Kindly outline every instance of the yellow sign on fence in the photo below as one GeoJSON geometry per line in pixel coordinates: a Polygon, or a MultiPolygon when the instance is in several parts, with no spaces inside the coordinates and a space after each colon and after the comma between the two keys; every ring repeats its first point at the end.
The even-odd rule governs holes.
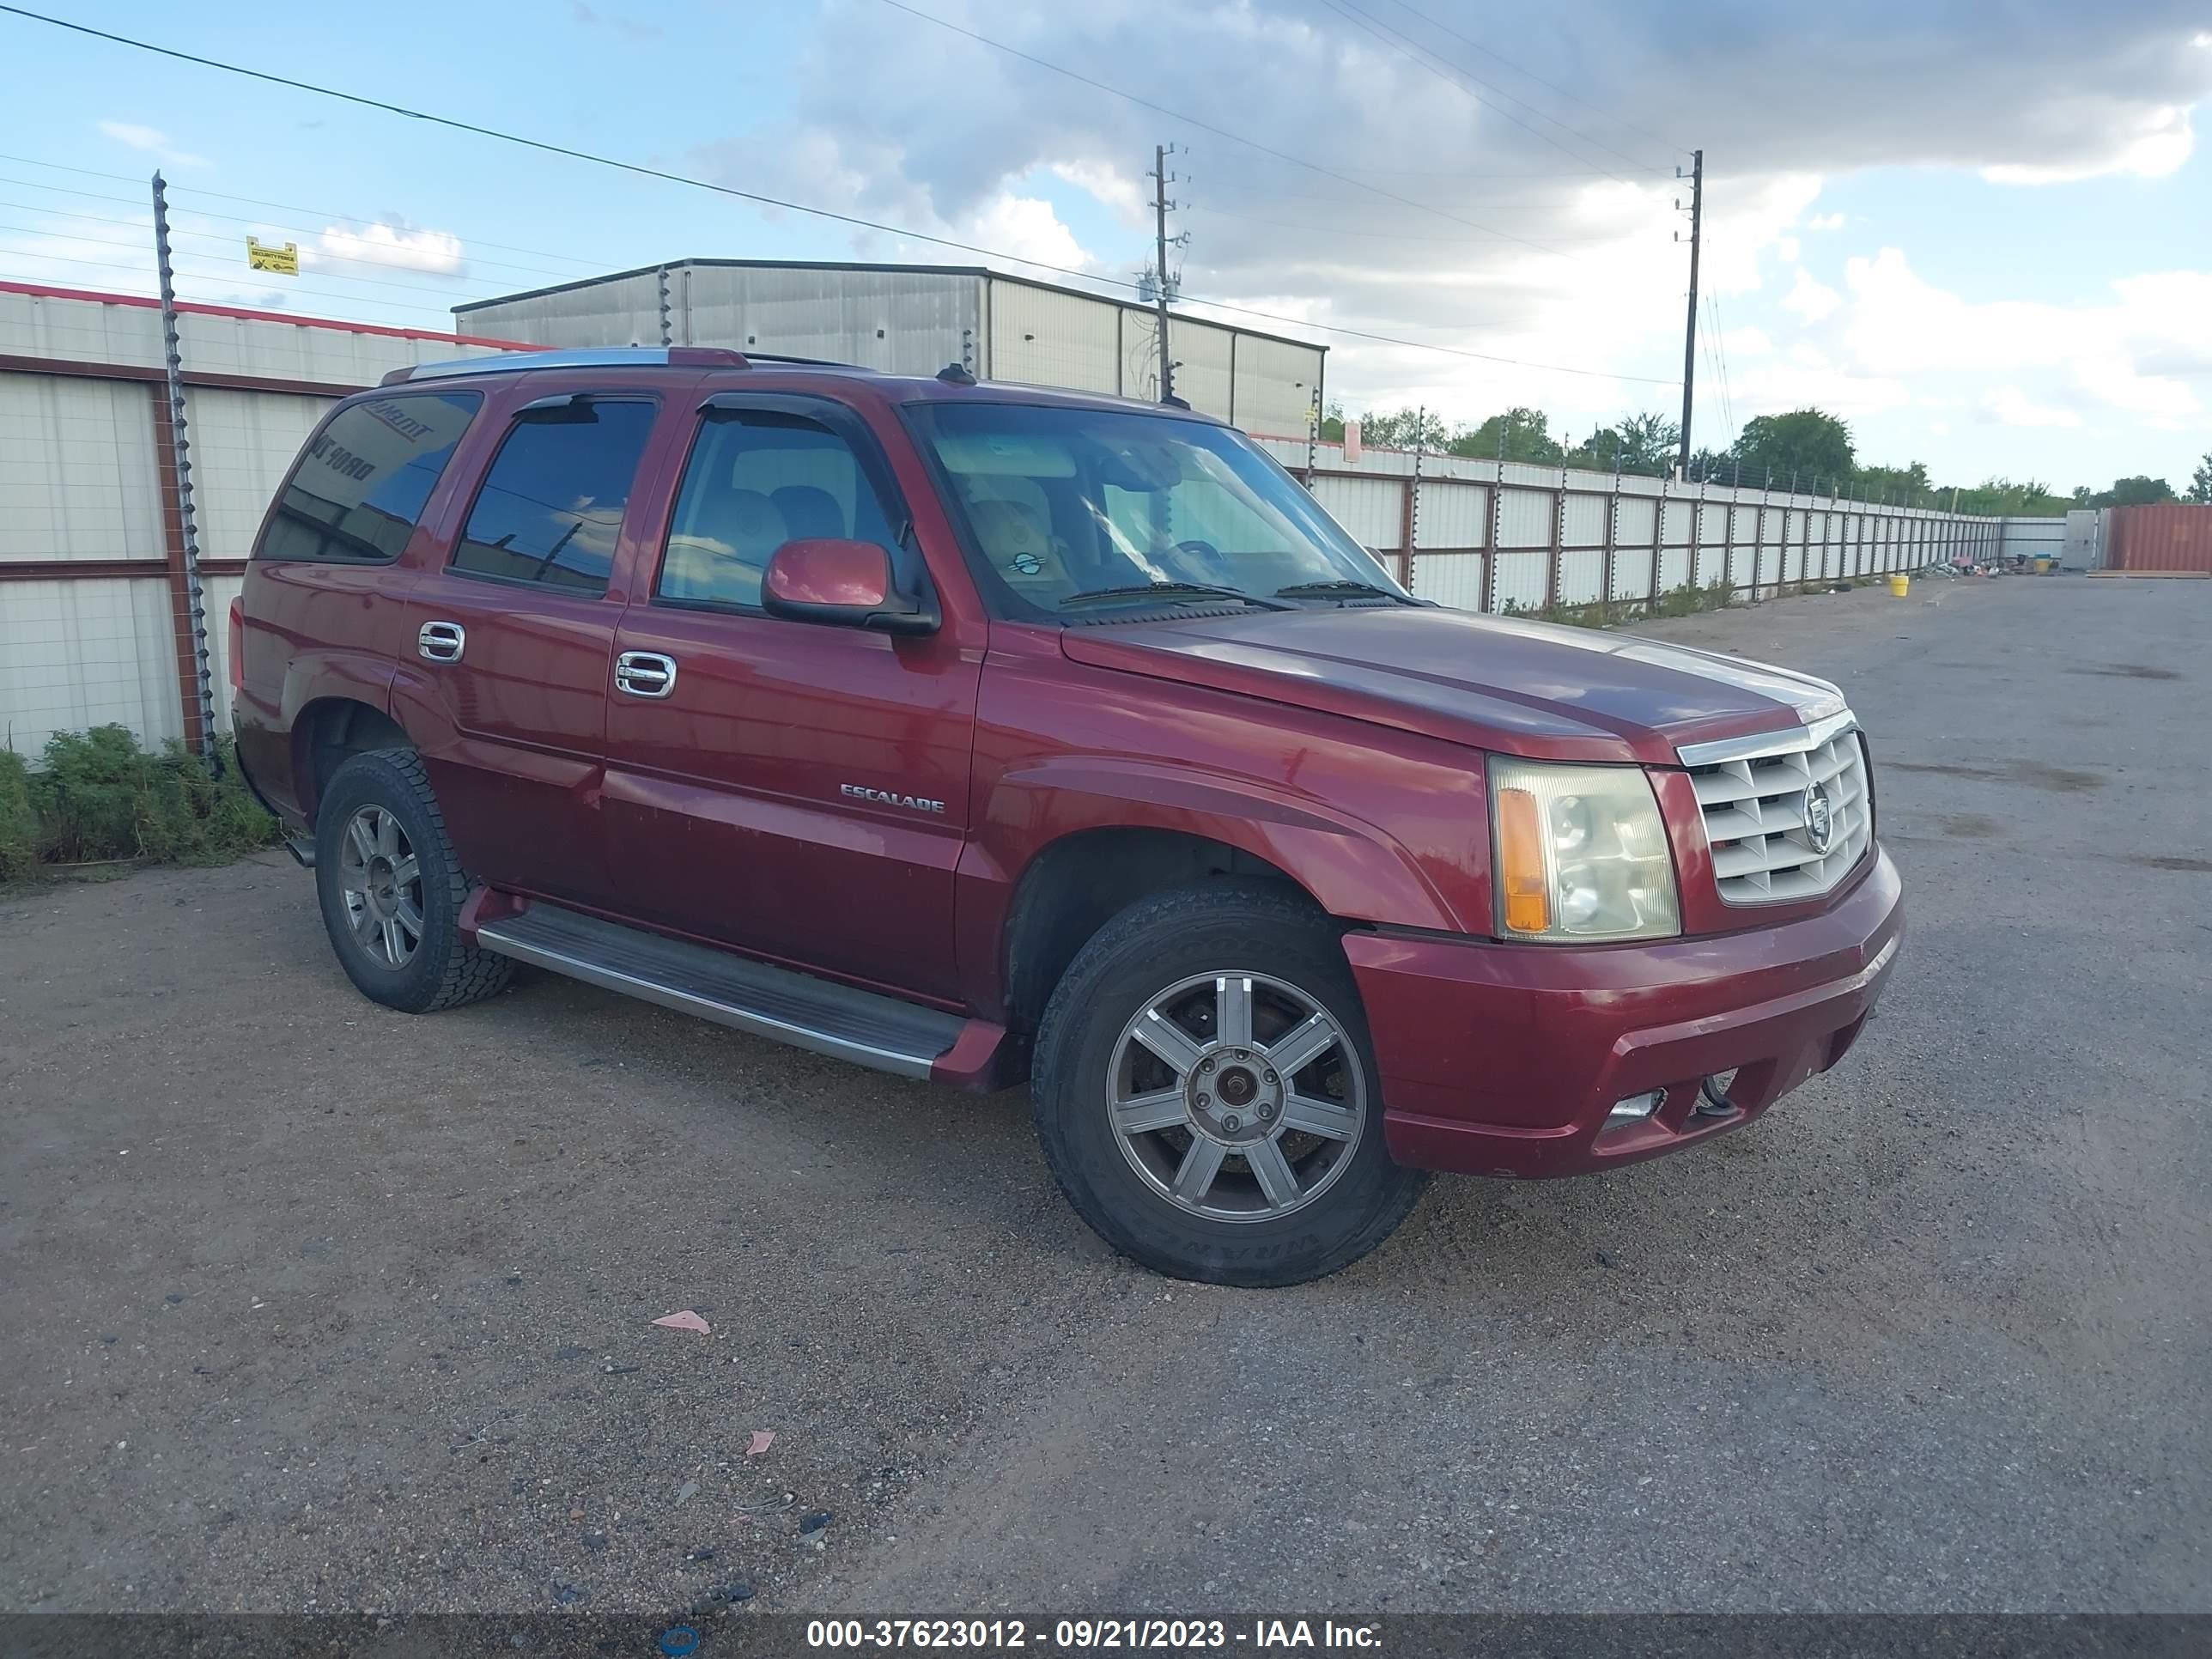
{"type": "Polygon", "coordinates": [[[246,240],[249,268],[255,270],[295,276],[301,271],[297,243],[289,242],[280,247],[262,245],[254,238],[250,236],[246,240]]]}

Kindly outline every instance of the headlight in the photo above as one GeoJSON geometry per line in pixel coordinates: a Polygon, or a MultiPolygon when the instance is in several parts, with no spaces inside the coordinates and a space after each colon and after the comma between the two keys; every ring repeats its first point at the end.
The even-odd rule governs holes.
{"type": "Polygon", "coordinates": [[[1680,933],[1678,898],[1668,836],[1650,783],[1641,767],[1553,764],[1494,756],[1489,766],[1498,919],[1504,937],[1523,939],[1612,940],[1671,937],[1680,933]]]}

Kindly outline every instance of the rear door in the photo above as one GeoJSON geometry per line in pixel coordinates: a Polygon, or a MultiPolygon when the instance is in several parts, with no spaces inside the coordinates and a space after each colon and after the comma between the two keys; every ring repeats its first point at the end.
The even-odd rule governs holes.
{"type": "Polygon", "coordinates": [[[611,859],[628,908],[643,921],[756,953],[912,994],[953,998],[953,873],[967,830],[968,784],[981,652],[962,647],[952,628],[918,637],[770,618],[760,607],[762,574],[769,556],[787,538],[851,537],[885,546],[904,580],[926,580],[901,492],[874,436],[854,410],[826,398],[722,393],[697,412],[660,547],[647,550],[616,643],[617,671],[606,732],[605,817],[611,859]]]}
{"type": "Polygon", "coordinates": [[[449,830],[466,868],[493,884],[601,907],[612,902],[599,818],[599,785],[614,637],[623,600],[609,582],[634,509],[647,513],[641,475],[661,404],[652,393],[617,390],[530,396],[527,384],[509,392],[496,451],[471,495],[455,506],[444,565],[418,574],[394,706],[422,750],[449,830]]]}

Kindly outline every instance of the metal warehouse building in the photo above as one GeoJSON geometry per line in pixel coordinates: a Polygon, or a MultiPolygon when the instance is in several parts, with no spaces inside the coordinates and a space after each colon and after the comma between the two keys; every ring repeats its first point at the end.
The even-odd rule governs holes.
{"type": "MultiPolygon", "coordinates": [[[[1151,399],[1158,396],[1159,365],[1156,312],[1140,305],[973,267],[691,258],[456,307],[459,331],[574,348],[664,343],[717,345],[842,362],[900,374],[931,374],[956,362],[981,377],[1151,399]]],[[[1302,435],[1323,388],[1325,347],[1176,314],[1169,327],[1177,396],[1252,433],[1302,435]]]]}

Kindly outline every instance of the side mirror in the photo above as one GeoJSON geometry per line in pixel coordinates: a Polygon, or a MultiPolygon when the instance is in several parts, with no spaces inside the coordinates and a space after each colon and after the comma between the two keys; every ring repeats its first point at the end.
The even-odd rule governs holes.
{"type": "Polygon", "coordinates": [[[785,542],[769,558],[763,576],[763,606],[768,614],[790,620],[866,628],[896,633],[923,633],[933,630],[939,622],[934,605],[921,603],[896,591],[889,552],[875,543],[841,538],[804,538],[785,542]]]}

